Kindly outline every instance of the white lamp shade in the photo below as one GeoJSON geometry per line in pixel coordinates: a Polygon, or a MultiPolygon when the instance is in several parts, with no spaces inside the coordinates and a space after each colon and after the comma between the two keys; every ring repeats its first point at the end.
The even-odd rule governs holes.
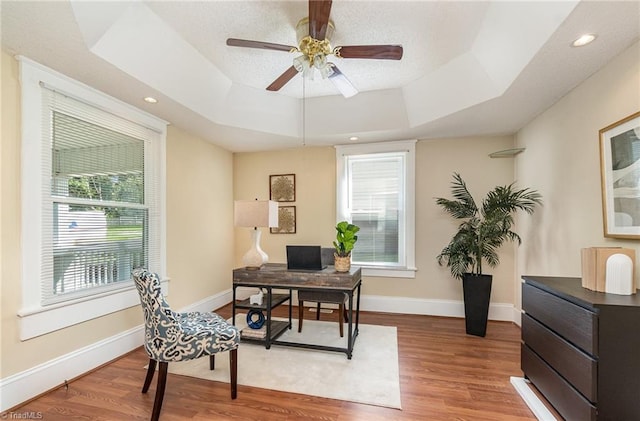
{"type": "Polygon", "coordinates": [[[234,225],[240,227],[278,227],[278,203],[270,200],[266,201],[250,200],[240,200],[234,202],[234,225]]]}

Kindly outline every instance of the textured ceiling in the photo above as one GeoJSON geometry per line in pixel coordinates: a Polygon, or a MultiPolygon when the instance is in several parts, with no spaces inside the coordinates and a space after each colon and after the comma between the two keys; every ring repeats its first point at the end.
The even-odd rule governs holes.
{"type": "Polygon", "coordinates": [[[268,92],[264,89],[292,64],[292,53],[225,46],[228,37],[296,45],[295,24],[307,14],[307,1],[295,1],[33,2],[1,2],[3,48],[11,54],[24,56],[154,114],[231,151],[244,151],[347,143],[350,136],[360,136],[360,142],[513,133],[634,42],[640,37],[640,2],[548,1],[540,2],[374,1],[334,0],[330,14],[336,28],[331,45],[402,44],[405,53],[401,61],[331,58],[361,93],[345,100],[330,82],[319,77],[305,82],[299,74],[278,92],[268,92]],[[570,42],[585,31],[599,34],[594,44],[579,49],[570,47],[570,42]],[[151,94],[161,101],[151,106],[140,99],[151,94]]]}

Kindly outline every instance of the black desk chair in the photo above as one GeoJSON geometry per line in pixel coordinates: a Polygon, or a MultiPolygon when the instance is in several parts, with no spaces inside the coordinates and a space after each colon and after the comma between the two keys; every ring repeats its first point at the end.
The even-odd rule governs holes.
{"type": "MultiPolygon", "coordinates": [[[[321,303],[338,304],[338,319],[340,335],[342,337],[344,336],[343,319],[344,317],[344,322],[348,322],[348,315],[345,303],[348,297],[347,293],[330,291],[326,292],[320,291],[310,291],[298,290],[298,333],[302,330],[304,311],[304,301],[316,302],[316,320],[319,320],[321,307],[321,303]]],[[[333,265],[335,248],[321,248],[322,265],[333,265]]]]}

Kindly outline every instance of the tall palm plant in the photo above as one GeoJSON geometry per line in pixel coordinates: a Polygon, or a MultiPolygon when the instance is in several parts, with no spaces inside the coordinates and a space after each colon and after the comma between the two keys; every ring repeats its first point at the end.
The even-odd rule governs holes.
{"type": "Polygon", "coordinates": [[[462,178],[458,173],[454,173],[454,179],[452,183],[452,193],[454,200],[442,198],[437,198],[435,202],[453,217],[462,221],[456,233],[449,243],[436,258],[440,265],[447,264],[453,277],[461,280],[466,272],[476,275],[482,275],[482,265],[484,260],[491,268],[497,266],[499,262],[498,250],[505,241],[515,241],[521,243],[521,237],[512,230],[514,222],[513,216],[517,210],[523,210],[529,214],[533,213],[535,206],[542,203],[541,196],[537,191],[526,188],[520,190],[516,190],[513,183],[507,186],[499,186],[490,191],[482,202],[482,206],[478,207],[462,178]]]}

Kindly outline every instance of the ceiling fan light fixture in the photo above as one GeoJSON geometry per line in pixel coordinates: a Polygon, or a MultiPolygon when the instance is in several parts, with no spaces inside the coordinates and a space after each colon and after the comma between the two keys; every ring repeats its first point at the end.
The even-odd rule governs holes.
{"type": "Polygon", "coordinates": [[[316,53],[313,58],[313,64],[315,68],[320,69],[325,68],[327,65],[327,56],[321,53],[316,53]]]}
{"type": "Polygon", "coordinates": [[[332,54],[332,49],[330,44],[330,40],[333,34],[335,28],[333,22],[328,21],[326,33],[324,39],[320,40],[316,39],[309,35],[309,17],[305,17],[299,21],[296,27],[296,33],[298,44],[298,51],[302,53],[302,56],[297,57],[293,60],[293,64],[296,70],[306,78],[313,80],[314,73],[314,69],[318,70],[323,79],[330,77],[334,73],[331,65],[327,60],[327,56],[332,54]]]}
{"type": "Polygon", "coordinates": [[[308,79],[313,80],[314,69],[311,65],[309,58],[305,55],[297,56],[293,61],[293,65],[296,70],[301,73],[304,78],[308,79]]]}
{"type": "Polygon", "coordinates": [[[302,55],[293,59],[293,65],[298,72],[302,72],[307,68],[309,67],[309,62],[307,57],[303,55],[302,55]]]}
{"type": "Polygon", "coordinates": [[[327,42],[325,41],[319,43],[315,40],[307,36],[301,44],[301,51],[303,54],[293,59],[293,65],[296,70],[304,76],[302,77],[313,80],[315,71],[316,68],[324,80],[334,74],[333,65],[327,61],[326,51],[330,51],[327,42]]]}

